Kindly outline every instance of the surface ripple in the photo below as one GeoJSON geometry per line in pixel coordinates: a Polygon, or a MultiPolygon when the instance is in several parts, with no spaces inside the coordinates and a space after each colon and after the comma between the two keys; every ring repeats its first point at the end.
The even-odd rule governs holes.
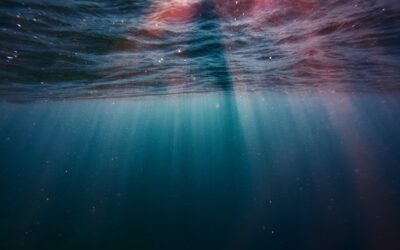
{"type": "Polygon", "coordinates": [[[114,1],[64,1],[54,0],[40,1],[4,0],[0,4],[0,99],[83,98],[111,97],[217,91],[251,91],[270,89],[304,91],[398,91],[400,80],[400,4],[396,1],[387,0],[353,1],[332,0],[328,1],[296,0],[250,0],[230,1],[222,0],[114,1]]]}

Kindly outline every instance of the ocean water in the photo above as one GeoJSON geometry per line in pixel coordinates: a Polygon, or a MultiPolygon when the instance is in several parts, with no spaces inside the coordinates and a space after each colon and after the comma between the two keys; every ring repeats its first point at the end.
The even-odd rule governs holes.
{"type": "Polygon", "coordinates": [[[335,0],[241,0],[235,1],[213,0],[116,1],[2,0],[0,4],[0,249],[259,249],[400,249],[400,70],[400,4],[394,0],[347,1],[335,0]]]}

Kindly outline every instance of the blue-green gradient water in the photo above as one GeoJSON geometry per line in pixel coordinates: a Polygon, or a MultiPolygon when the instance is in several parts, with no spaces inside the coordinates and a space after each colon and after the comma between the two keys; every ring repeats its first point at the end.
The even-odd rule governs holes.
{"type": "Polygon", "coordinates": [[[42,0],[0,0],[0,250],[319,250],[400,250],[400,0],[42,0]]]}
{"type": "Polygon", "coordinates": [[[310,95],[291,93],[258,92],[239,95],[219,93],[125,99],[107,99],[72,101],[45,101],[26,104],[4,103],[0,104],[0,157],[1,161],[0,184],[0,233],[2,249],[396,249],[399,243],[400,171],[400,102],[397,95],[349,94],[310,95]]]}

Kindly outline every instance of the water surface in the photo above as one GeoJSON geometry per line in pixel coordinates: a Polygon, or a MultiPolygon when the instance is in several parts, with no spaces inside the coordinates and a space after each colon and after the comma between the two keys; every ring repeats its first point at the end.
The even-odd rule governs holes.
{"type": "Polygon", "coordinates": [[[2,98],[12,99],[112,97],[212,91],[234,87],[238,91],[256,90],[280,86],[293,87],[299,90],[314,91],[322,86],[335,91],[340,90],[397,91],[400,80],[399,65],[400,24],[399,3],[393,0],[342,1],[298,0],[294,1],[278,0],[243,0],[237,1],[215,0],[119,1],[64,1],[54,0],[38,1],[7,0],[0,3],[0,73],[2,98]]]}
{"type": "Polygon", "coordinates": [[[213,0],[115,1],[3,0],[0,4],[0,249],[230,249],[347,249],[400,250],[400,153],[400,71],[400,6],[398,1],[385,0],[353,1],[329,0],[241,0],[235,1],[213,0]]]}

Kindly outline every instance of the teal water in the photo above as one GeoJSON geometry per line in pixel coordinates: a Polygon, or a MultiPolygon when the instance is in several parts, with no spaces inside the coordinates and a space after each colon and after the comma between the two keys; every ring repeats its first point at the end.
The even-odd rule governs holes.
{"type": "Polygon", "coordinates": [[[262,92],[235,94],[222,92],[203,94],[113,99],[55,101],[39,101],[31,103],[0,103],[0,234],[2,249],[398,249],[400,172],[400,100],[397,95],[362,93],[329,93],[321,94],[262,92]]]}
{"type": "Polygon", "coordinates": [[[103,250],[292,250],[400,250],[400,87],[400,2],[396,0],[342,1],[338,0],[69,0],[1,0],[0,5],[0,250],[103,250]]]}

